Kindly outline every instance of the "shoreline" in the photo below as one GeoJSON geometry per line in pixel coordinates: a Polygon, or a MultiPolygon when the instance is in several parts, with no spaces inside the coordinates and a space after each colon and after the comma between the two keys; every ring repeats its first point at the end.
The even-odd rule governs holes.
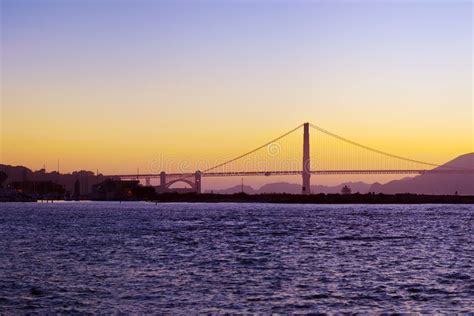
{"type": "Polygon", "coordinates": [[[322,194],[300,195],[279,193],[273,194],[266,194],[250,195],[242,193],[230,194],[214,194],[206,193],[202,194],[188,193],[184,194],[170,193],[159,194],[156,202],[178,202],[201,203],[217,203],[222,202],[245,203],[271,203],[294,204],[474,204],[474,196],[450,195],[432,195],[410,194],[395,194],[391,195],[387,194],[352,194],[348,195],[334,194],[322,194]]]}
{"type": "Polygon", "coordinates": [[[201,194],[191,193],[181,193],[172,192],[159,194],[153,199],[51,199],[0,200],[0,203],[25,203],[29,202],[36,203],[80,202],[138,202],[161,203],[253,203],[286,204],[324,204],[328,205],[347,204],[474,204],[474,195],[437,195],[415,194],[403,193],[405,194],[372,194],[374,193],[362,194],[357,193],[345,195],[339,194],[314,194],[304,195],[280,193],[251,195],[243,193],[227,194],[221,194],[205,193],[201,194]]]}

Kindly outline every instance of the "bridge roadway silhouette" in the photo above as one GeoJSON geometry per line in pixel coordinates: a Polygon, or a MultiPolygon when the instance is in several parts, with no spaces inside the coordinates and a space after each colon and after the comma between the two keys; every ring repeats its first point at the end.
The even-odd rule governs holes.
{"type": "Polygon", "coordinates": [[[179,173],[167,173],[163,171],[159,173],[137,174],[129,174],[109,175],[108,177],[118,178],[124,180],[135,180],[144,179],[149,186],[151,179],[160,179],[160,184],[157,188],[157,192],[167,192],[172,191],[171,186],[176,183],[181,182],[188,184],[194,192],[201,193],[201,183],[203,177],[220,177],[271,176],[302,175],[302,194],[310,194],[310,179],[311,175],[343,175],[406,174],[416,174],[420,175],[427,174],[474,174],[474,169],[469,169],[453,167],[445,167],[442,169],[440,165],[416,160],[388,153],[357,143],[309,123],[304,123],[284,134],[259,147],[244,154],[208,169],[202,171],[179,173]],[[376,154],[406,162],[413,163],[437,168],[431,169],[408,169],[404,168],[396,169],[356,169],[322,170],[311,170],[310,165],[310,144],[309,133],[310,127],[329,136],[338,140],[376,154]],[[224,172],[213,171],[252,154],[261,149],[272,144],[297,130],[303,126],[303,149],[302,170],[275,171],[250,171],[224,172]]]}

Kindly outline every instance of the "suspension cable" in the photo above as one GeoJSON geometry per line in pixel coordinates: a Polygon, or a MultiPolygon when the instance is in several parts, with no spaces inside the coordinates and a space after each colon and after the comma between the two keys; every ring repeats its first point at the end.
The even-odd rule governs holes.
{"type": "Polygon", "coordinates": [[[207,169],[201,172],[205,173],[223,166],[233,162],[244,157],[249,155],[273,143],[277,141],[294,132],[303,126],[303,123],[295,128],[272,140],[262,145],[257,148],[250,151],[234,158],[210,168],[207,169]]]}
{"type": "MultiPolygon", "coordinates": [[[[398,159],[414,163],[422,164],[437,167],[441,167],[441,165],[432,163],[425,162],[408,158],[392,154],[376,149],[366,146],[348,139],[328,131],[318,126],[311,123],[310,122],[310,126],[315,129],[323,133],[340,140],[353,145],[379,154],[398,159]]],[[[455,168],[446,166],[444,167],[451,168],[455,168]]]]}

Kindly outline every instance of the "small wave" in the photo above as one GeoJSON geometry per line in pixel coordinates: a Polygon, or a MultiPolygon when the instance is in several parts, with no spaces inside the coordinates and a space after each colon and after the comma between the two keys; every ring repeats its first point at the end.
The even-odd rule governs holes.
{"type": "Polygon", "coordinates": [[[325,299],[329,298],[329,295],[328,294],[320,293],[321,294],[316,294],[305,296],[304,299],[309,300],[314,300],[325,299]]]}
{"type": "Polygon", "coordinates": [[[424,290],[420,288],[414,287],[409,287],[411,288],[407,288],[407,291],[410,293],[417,293],[424,292],[424,290]]]}
{"type": "Polygon", "coordinates": [[[411,300],[422,302],[425,302],[429,300],[427,297],[417,294],[413,294],[409,296],[411,300]]]}
{"type": "Polygon", "coordinates": [[[469,275],[461,273],[450,273],[445,275],[444,274],[444,278],[448,279],[459,280],[468,280],[472,278],[469,275]]]}
{"type": "Polygon", "coordinates": [[[33,296],[43,296],[44,294],[44,292],[40,289],[36,287],[34,287],[30,289],[30,294],[33,296]]]}
{"type": "Polygon", "coordinates": [[[415,239],[419,237],[413,236],[341,236],[343,237],[339,237],[335,238],[335,240],[348,241],[378,241],[388,240],[409,239],[415,239]]]}

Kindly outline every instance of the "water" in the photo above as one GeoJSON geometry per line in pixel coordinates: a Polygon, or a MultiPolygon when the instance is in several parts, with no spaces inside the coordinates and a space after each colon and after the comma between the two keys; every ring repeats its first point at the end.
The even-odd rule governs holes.
{"type": "Polygon", "coordinates": [[[158,205],[143,203],[72,203],[32,204],[0,204],[0,313],[59,312],[123,312],[127,313],[156,312],[186,313],[191,312],[302,312],[458,312],[474,311],[474,206],[453,205],[381,206],[356,205],[340,206],[255,204],[174,204],[158,205]]]}

